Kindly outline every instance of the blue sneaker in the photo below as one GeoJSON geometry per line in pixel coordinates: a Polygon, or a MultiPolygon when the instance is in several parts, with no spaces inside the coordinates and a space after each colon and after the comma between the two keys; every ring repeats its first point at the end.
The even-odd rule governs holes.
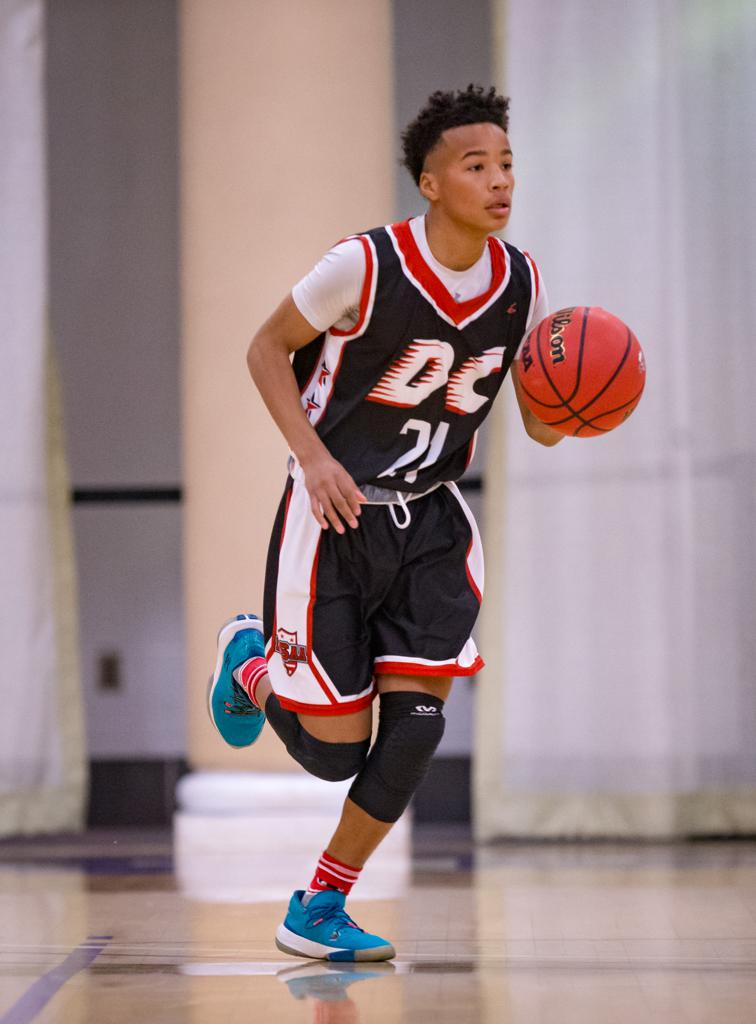
{"type": "Polygon", "coordinates": [[[234,748],[242,748],[253,744],[258,737],[265,722],[265,714],[253,704],[244,690],[233,678],[233,671],[250,658],[258,656],[264,657],[264,643],[261,620],[257,616],[241,614],[223,625],[218,635],[218,652],[215,671],[208,684],[208,708],[211,720],[226,743],[234,748]]]}
{"type": "Polygon", "coordinates": [[[365,932],[344,911],[345,895],[335,890],[326,890],[313,895],[307,907],[302,904],[303,890],[293,892],[285,920],[277,929],[275,942],[279,950],[293,955],[333,961],[381,961],[395,957],[395,949],[387,940],[365,932]]]}

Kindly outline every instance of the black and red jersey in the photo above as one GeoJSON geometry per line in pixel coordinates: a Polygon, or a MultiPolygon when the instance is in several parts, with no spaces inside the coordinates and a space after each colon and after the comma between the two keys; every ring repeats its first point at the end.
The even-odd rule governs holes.
{"type": "Polygon", "coordinates": [[[424,259],[406,221],[357,235],[365,251],[366,269],[357,324],[347,332],[332,328],[295,353],[293,366],[307,416],[333,456],[343,465],[360,487],[367,484],[407,492],[423,493],[440,482],[457,480],[471,460],[476,431],[489,411],[529,323],[538,295],[540,277],[530,256],[494,237],[488,237],[492,275],[488,292],[467,301],[457,303],[424,259]]]}

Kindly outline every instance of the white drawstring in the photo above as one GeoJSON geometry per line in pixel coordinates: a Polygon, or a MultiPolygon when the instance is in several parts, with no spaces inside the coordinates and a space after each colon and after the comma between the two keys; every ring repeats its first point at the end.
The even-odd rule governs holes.
{"type": "Polygon", "coordinates": [[[404,512],[404,521],[400,523],[395,509],[396,505],[393,502],[389,504],[389,508],[391,516],[395,524],[398,529],[405,529],[410,525],[411,519],[411,515],[410,510],[402,492],[398,491],[396,493],[398,499],[397,503],[404,512]]]}

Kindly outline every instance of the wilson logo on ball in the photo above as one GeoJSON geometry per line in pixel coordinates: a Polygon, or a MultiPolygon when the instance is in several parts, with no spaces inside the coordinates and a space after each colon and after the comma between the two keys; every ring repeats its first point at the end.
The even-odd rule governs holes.
{"type": "Polygon", "coordinates": [[[564,336],[565,328],[571,323],[571,315],[574,309],[566,309],[554,315],[551,320],[550,329],[550,355],[553,366],[565,360],[565,341],[564,336]]]}

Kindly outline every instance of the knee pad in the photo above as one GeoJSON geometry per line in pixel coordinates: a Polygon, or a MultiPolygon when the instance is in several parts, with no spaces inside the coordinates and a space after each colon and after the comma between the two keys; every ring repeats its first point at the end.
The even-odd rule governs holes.
{"type": "Polygon", "coordinates": [[[266,702],[265,711],[268,721],[286,747],[288,753],[309,773],[326,781],[345,781],[358,773],[365,763],[371,741],[331,743],[315,738],[303,728],[296,713],[282,708],[275,694],[271,694],[266,702]]]}
{"type": "Polygon", "coordinates": [[[402,814],[426,774],[433,755],[443,735],[445,724],[442,699],[428,694],[404,691],[383,693],[380,698],[380,716],[377,737],[363,769],[353,783],[349,795],[353,802],[372,817],[385,822],[395,822],[402,814]]]}

